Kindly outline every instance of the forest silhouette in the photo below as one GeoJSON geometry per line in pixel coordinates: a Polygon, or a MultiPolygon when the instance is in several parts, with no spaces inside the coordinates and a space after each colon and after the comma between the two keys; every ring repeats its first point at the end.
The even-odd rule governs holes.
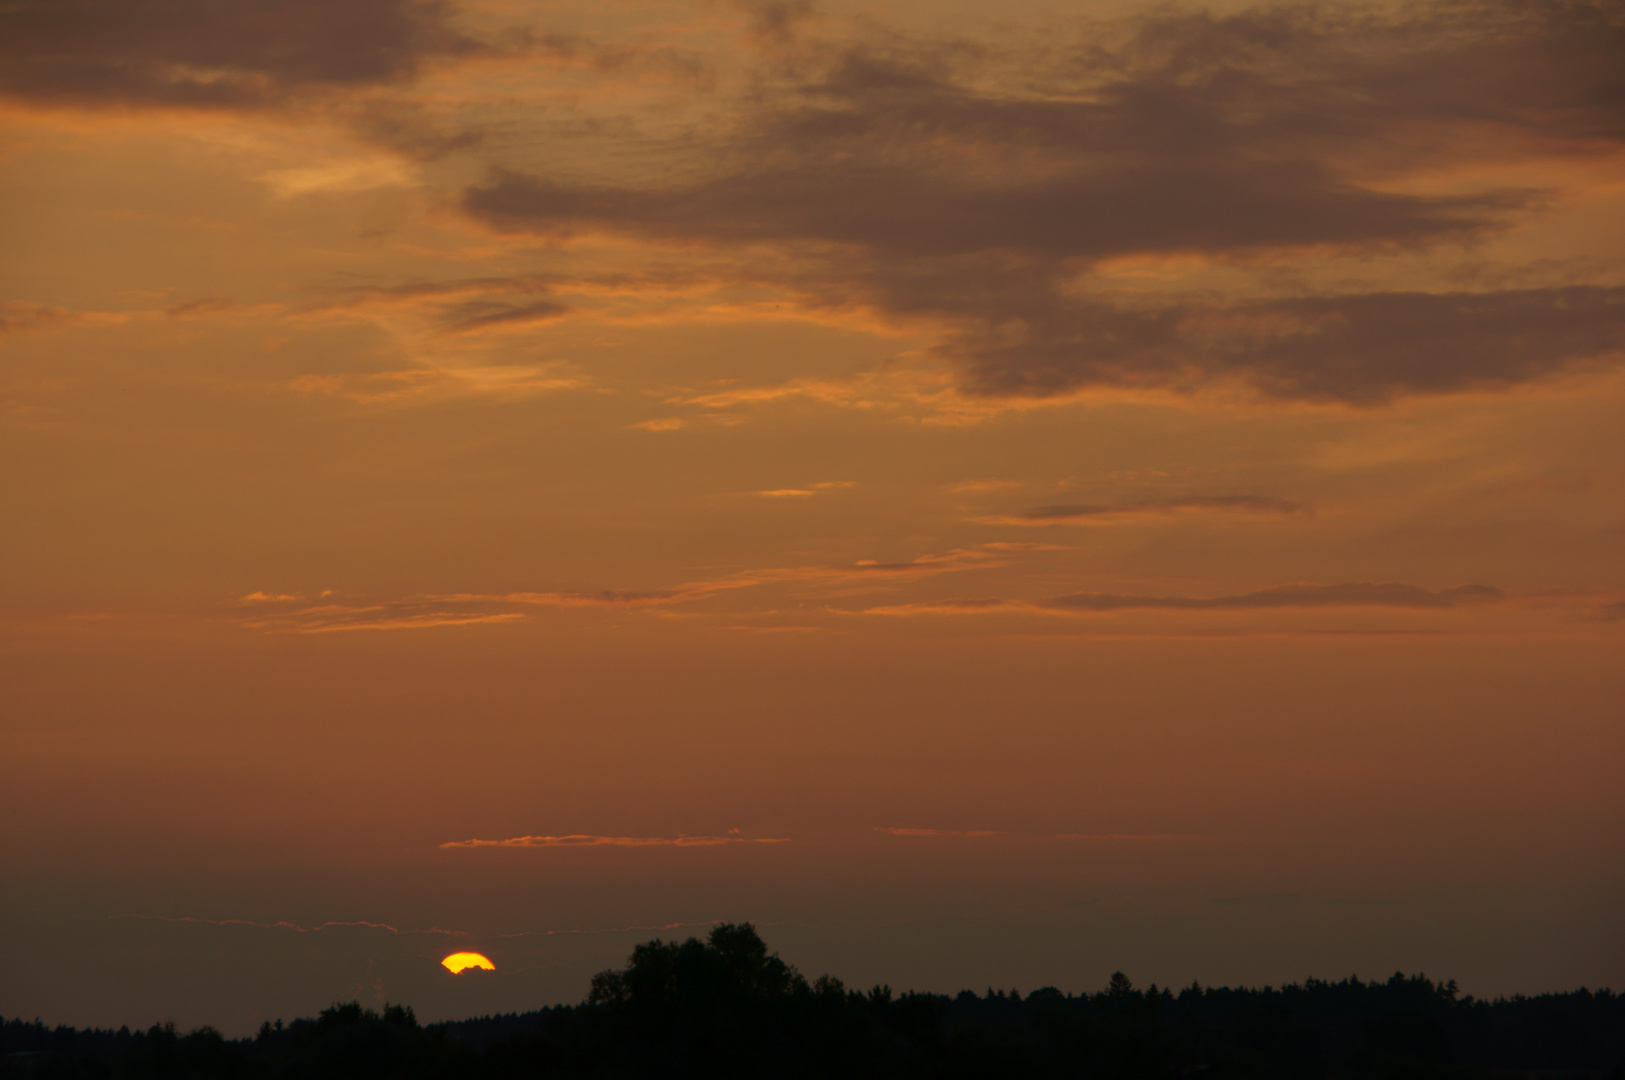
{"type": "Polygon", "coordinates": [[[1625,999],[1605,989],[1485,1001],[1458,994],[1455,983],[1397,974],[1385,981],[1319,981],[1264,988],[1137,988],[1120,972],[1097,994],[1069,995],[1055,990],[896,994],[886,985],[859,992],[826,975],[812,982],[769,950],[751,923],[717,925],[707,938],[636,945],[626,966],[595,975],[583,1004],[422,1026],[409,1007],[337,1004],[313,1018],[265,1024],[254,1038],[230,1041],[207,1027],[182,1035],[171,1024],[138,1032],[49,1028],[37,1021],[0,1020],[0,1076],[88,1078],[453,1078],[832,1077],[971,1078],[1040,1077],[1296,1080],[1300,1078],[1625,1078],[1625,999]]]}

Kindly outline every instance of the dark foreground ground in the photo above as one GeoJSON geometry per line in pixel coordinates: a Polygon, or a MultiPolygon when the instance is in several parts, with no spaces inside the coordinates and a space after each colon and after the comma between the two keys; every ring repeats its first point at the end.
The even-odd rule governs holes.
{"type": "Polygon", "coordinates": [[[1397,974],[1385,982],[1316,982],[1261,989],[1136,989],[1121,974],[1100,994],[1072,996],[1056,991],[894,995],[886,986],[858,993],[827,977],[810,983],[772,954],[747,924],[718,926],[708,940],[639,945],[626,968],[595,976],[588,1001],[580,1004],[422,1027],[407,1007],[370,1012],[355,1004],[337,1005],[315,1018],[265,1026],[256,1038],[231,1041],[206,1028],[185,1035],[159,1026],[143,1032],[57,1029],[18,1020],[0,1021],[0,1077],[216,1078],[749,1077],[959,1077],[1200,1078],[1206,1080],[1293,1078],[1625,1078],[1625,999],[1606,990],[1482,1001],[1456,995],[1455,986],[1397,974]]]}

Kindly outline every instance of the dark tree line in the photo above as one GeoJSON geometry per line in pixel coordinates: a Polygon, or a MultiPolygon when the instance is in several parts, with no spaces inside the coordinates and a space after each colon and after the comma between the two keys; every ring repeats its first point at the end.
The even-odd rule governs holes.
{"type": "Polygon", "coordinates": [[[405,1007],[369,1011],[354,1003],[334,1006],[313,1019],[265,1025],[254,1039],[228,1040],[207,1028],[180,1035],[171,1025],[140,1032],[48,1028],[36,1022],[0,1021],[0,1076],[86,1078],[402,1078],[682,1078],[689,1077],[1086,1078],[1102,1080],[1292,1080],[1510,1077],[1625,1080],[1625,999],[1605,989],[1486,1001],[1458,995],[1455,984],[1396,974],[1385,982],[1319,981],[1258,989],[1137,989],[1120,973],[1097,994],[1069,995],[1053,989],[944,995],[851,990],[828,975],[811,982],[767,948],[750,924],[723,924],[707,939],[637,945],[625,968],[599,973],[584,1004],[425,1026],[405,1007]]]}

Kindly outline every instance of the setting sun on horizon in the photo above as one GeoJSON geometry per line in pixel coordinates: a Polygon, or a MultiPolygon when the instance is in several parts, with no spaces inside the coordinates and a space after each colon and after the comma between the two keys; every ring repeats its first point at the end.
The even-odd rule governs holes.
{"type": "Polygon", "coordinates": [[[496,970],[495,966],[485,955],[475,952],[464,952],[451,953],[442,960],[441,964],[451,972],[457,974],[469,969],[496,970]]]}

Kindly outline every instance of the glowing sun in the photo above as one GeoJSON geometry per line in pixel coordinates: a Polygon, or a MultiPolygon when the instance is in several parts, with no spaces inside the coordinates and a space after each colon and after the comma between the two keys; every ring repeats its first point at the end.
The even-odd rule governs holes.
{"type": "Polygon", "coordinates": [[[453,973],[459,973],[470,968],[475,968],[496,971],[494,964],[484,955],[474,952],[458,952],[447,956],[441,961],[442,965],[453,973]]]}

